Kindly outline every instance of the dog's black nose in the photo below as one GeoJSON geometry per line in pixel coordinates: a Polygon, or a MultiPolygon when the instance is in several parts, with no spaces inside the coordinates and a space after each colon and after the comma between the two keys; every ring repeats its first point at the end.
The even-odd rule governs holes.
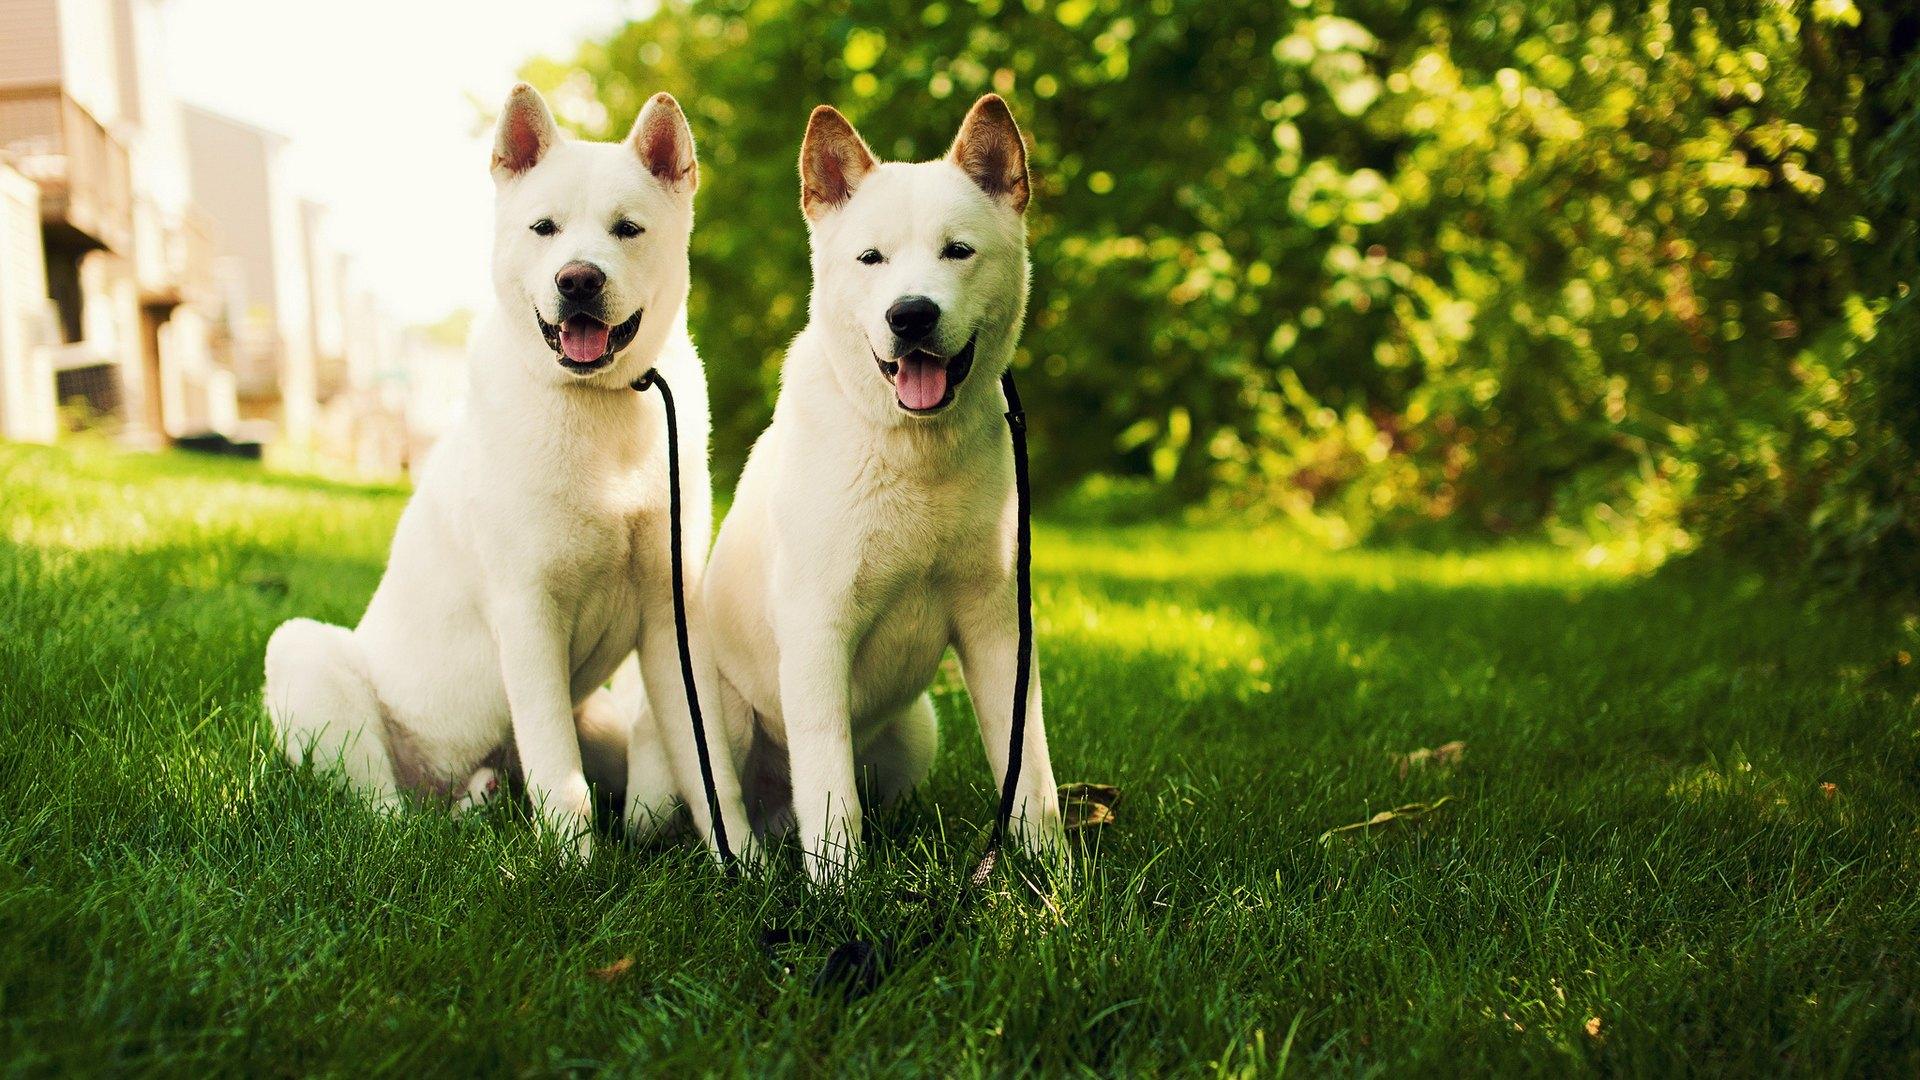
{"type": "Polygon", "coordinates": [[[569,301],[580,302],[591,301],[599,296],[606,284],[606,275],[601,269],[587,262],[577,261],[565,264],[556,275],[555,283],[562,297],[569,301]]]}
{"type": "Polygon", "coordinates": [[[933,300],[922,296],[906,296],[897,300],[886,312],[887,323],[896,336],[906,342],[917,342],[927,337],[935,329],[941,314],[941,308],[933,300]]]}

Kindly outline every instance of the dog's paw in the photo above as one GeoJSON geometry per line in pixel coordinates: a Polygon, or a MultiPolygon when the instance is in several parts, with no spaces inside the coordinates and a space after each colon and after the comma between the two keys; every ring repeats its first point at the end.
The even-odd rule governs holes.
{"type": "Polygon", "coordinates": [[[638,797],[629,789],[623,814],[626,839],[631,843],[645,843],[673,835],[682,827],[683,819],[678,812],[680,804],[676,797],[668,796],[651,799],[638,797]]]}
{"type": "Polygon", "coordinates": [[[476,771],[466,784],[465,789],[454,805],[454,812],[459,815],[474,812],[487,807],[500,796],[502,781],[499,772],[491,767],[482,767],[476,771]]]}
{"type": "Polygon", "coordinates": [[[860,860],[857,850],[849,846],[833,845],[819,851],[808,851],[804,857],[806,872],[815,891],[832,894],[844,892],[853,873],[858,869],[860,860]]]}
{"type": "Polygon", "coordinates": [[[1071,857],[1063,817],[1057,805],[1040,799],[1033,799],[1027,804],[1029,811],[1015,822],[1014,830],[1016,838],[1027,855],[1054,873],[1064,873],[1070,869],[1071,857]]]}
{"type": "Polygon", "coordinates": [[[736,866],[741,875],[753,879],[766,879],[771,873],[775,862],[772,850],[773,845],[757,837],[750,836],[744,840],[736,841],[734,851],[736,866]]]}
{"type": "Polygon", "coordinates": [[[560,862],[565,867],[574,868],[583,867],[591,861],[594,847],[594,837],[590,817],[564,820],[548,820],[542,825],[546,836],[552,840],[560,862]]]}
{"type": "Polygon", "coordinates": [[[572,866],[584,866],[591,861],[593,851],[594,839],[590,828],[583,828],[571,842],[562,844],[563,861],[572,866]]]}
{"type": "Polygon", "coordinates": [[[563,861],[572,864],[584,864],[590,859],[593,847],[593,805],[591,791],[583,775],[576,775],[543,793],[535,792],[533,796],[542,831],[558,845],[563,861]]]}

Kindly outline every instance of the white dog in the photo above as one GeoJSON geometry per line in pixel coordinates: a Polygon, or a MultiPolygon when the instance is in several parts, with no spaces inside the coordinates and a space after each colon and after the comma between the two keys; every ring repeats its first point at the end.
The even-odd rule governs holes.
{"type": "MultiPolygon", "coordinates": [[[[828,882],[855,864],[862,824],[857,779],[882,803],[916,786],[930,770],[938,734],[928,689],[948,645],[957,649],[997,784],[1004,783],[1018,640],[1014,579],[1016,504],[1005,402],[996,381],[1011,361],[1024,313],[1028,280],[1024,216],[1029,187],[1022,137],[1004,101],[989,94],[972,107],[947,158],[927,163],[878,163],[843,115],[823,105],[811,117],[801,152],[802,208],[810,226],[814,283],[808,324],[789,348],[773,420],[755,446],[716,545],[705,588],[732,723],[753,723],[747,766],[757,823],[773,832],[796,820],[811,877],[828,882]]],[[[1031,850],[1059,850],[1062,834],[1045,734],[1036,659],[1015,812],[1017,833],[1031,850]]]]}
{"type": "MultiPolygon", "coordinates": [[[[491,791],[496,767],[515,757],[540,818],[584,858],[590,850],[590,782],[624,792],[629,827],[649,830],[682,791],[701,835],[712,836],[684,694],[670,589],[666,429],[660,393],[635,393],[629,382],[657,367],[677,402],[688,588],[695,598],[711,521],[705,377],[685,327],[696,164],[692,133],[676,100],[664,93],[651,98],[621,145],[563,139],[536,90],[516,86],[500,119],[492,167],[496,184],[495,309],[474,329],[468,414],[437,446],[399,523],[386,574],[355,630],[295,619],[276,630],[266,654],[266,704],[287,754],[341,766],[351,786],[380,804],[396,805],[403,791],[452,799],[491,791]],[[660,753],[652,720],[636,724],[600,687],[637,645],[646,693],[668,750],[660,753]]],[[[709,739],[723,820],[740,843],[749,828],[723,731],[709,739]]],[[[705,702],[720,699],[698,603],[688,612],[698,686],[705,702]]]]}

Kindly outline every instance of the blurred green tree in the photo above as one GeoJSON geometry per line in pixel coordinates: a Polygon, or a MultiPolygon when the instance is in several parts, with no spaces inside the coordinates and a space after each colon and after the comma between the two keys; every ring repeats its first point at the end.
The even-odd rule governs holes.
{"type": "Polygon", "coordinates": [[[1030,369],[1039,478],[1055,490],[1090,477],[1121,477],[1126,500],[1157,510],[1191,504],[1296,517],[1337,541],[1434,522],[1489,531],[1545,526],[1595,551],[1651,563],[1697,544],[1763,538],[1847,574],[1913,580],[1920,519],[1911,455],[1920,432],[1914,286],[1920,157],[1920,12],[1840,0],[1719,0],[1694,8],[1655,2],[1319,0],[1243,4],[1188,0],[669,0],[656,14],[527,71],[589,135],[620,133],[650,92],[671,89],[689,109],[704,163],[692,316],[713,383],[718,475],[731,476],[766,417],[784,344],[804,321],[808,272],[793,160],[808,109],[824,100],[847,112],[882,156],[920,159],[941,153],[971,98],[991,88],[1009,97],[1032,142],[1034,299],[1019,364],[1030,369]]]}

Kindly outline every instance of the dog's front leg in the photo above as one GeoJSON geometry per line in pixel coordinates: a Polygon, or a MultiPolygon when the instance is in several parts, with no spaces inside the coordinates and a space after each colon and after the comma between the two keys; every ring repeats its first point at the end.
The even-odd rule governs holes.
{"type": "MultiPolygon", "coordinates": [[[[1018,617],[1012,580],[1004,579],[957,596],[954,619],[954,643],[994,778],[996,807],[1005,784],[1018,656],[1018,617]]],[[[1030,852],[1055,859],[1065,856],[1064,835],[1042,713],[1041,683],[1037,643],[1030,661],[1022,758],[1012,817],[1013,832],[1030,852]]]]}
{"type": "Polygon", "coordinates": [[[794,816],[810,878],[818,885],[834,885],[858,865],[862,823],[856,784],[850,716],[851,635],[831,614],[833,606],[790,595],[775,607],[775,632],[778,643],[780,701],[788,748],[794,816]]]}
{"type": "Polygon", "coordinates": [[[492,604],[492,617],[515,742],[528,793],[542,824],[553,832],[567,849],[584,861],[591,854],[591,797],[573,719],[568,660],[568,640],[553,602],[535,586],[500,597],[492,604]]]}
{"type": "MultiPolygon", "coordinates": [[[[638,650],[646,693],[658,734],[667,748],[669,767],[698,832],[713,850],[718,850],[683,678],[670,584],[663,580],[646,600],[638,650]]],[[[715,791],[730,847],[750,865],[755,862],[750,823],[745,812],[735,758],[728,741],[729,720],[708,638],[698,578],[688,583],[687,631],[715,791]]],[[[634,800],[645,793],[629,791],[629,815],[642,809],[634,800]]],[[[636,727],[636,740],[648,735],[636,727]]]]}

